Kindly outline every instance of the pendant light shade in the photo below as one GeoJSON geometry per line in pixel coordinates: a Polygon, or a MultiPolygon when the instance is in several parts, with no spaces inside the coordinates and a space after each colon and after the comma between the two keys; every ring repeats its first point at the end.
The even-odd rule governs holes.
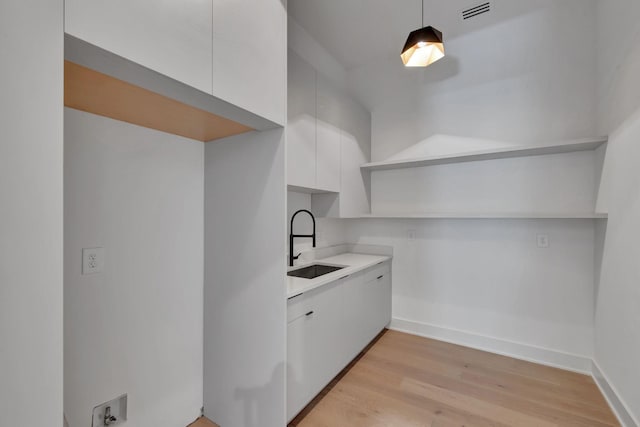
{"type": "Polygon", "coordinates": [[[441,32],[430,25],[414,31],[409,34],[401,55],[402,60],[405,66],[412,67],[425,67],[437,61],[445,56],[445,51],[441,32]]]}
{"type": "Polygon", "coordinates": [[[445,52],[442,35],[440,31],[430,26],[424,27],[424,0],[421,1],[422,6],[421,15],[422,28],[411,32],[408,37],[401,54],[402,61],[406,67],[425,67],[437,61],[445,56],[445,52]]]}

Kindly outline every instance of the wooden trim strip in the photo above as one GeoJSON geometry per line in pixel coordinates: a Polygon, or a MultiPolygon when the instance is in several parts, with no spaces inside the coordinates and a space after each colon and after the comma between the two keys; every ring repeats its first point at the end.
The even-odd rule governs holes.
{"type": "Polygon", "coordinates": [[[205,142],[252,131],[253,129],[239,123],[183,103],[69,61],[65,61],[64,94],[64,106],[176,135],[205,142]]]}

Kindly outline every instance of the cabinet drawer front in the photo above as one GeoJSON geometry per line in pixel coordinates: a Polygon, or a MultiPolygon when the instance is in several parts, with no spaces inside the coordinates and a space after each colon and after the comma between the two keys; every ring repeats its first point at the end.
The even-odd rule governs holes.
{"type": "Polygon", "coordinates": [[[290,298],[289,297],[287,304],[287,322],[289,323],[313,311],[314,303],[314,299],[312,293],[304,293],[290,298]]]}
{"type": "Polygon", "coordinates": [[[321,304],[325,295],[335,292],[335,289],[341,286],[347,280],[352,276],[346,276],[336,280],[336,281],[296,296],[290,297],[287,304],[287,322],[289,323],[302,316],[311,315],[317,310],[319,304],[321,304]]]}
{"type": "Polygon", "coordinates": [[[365,282],[369,282],[377,279],[381,276],[385,277],[390,274],[390,266],[388,262],[383,263],[375,266],[365,272],[365,282]]]}

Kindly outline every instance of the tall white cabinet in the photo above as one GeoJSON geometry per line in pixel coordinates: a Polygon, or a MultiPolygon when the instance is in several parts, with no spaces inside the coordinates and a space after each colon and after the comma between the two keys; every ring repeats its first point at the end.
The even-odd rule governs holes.
{"type": "Polygon", "coordinates": [[[341,141],[343,124],[343,103],[339,92],[326,77],[318,73],[316,81],[316,180],[321,187],[338,193],[341,189],[341,141]]]}
{"type": "Polygon", "coordinates": [[[288,89],[287,93],[288,99],[287,111],[288,115],[287,128],[287,152],[288,162],[287,185],[305,188],[317,188],[316,179],[316,88],[317,75],[314,68],[289,49],[288,62],[288,89]]]}
{"type": "Polygon", "coordinates": [[[285,99],[281,96],[286,89],[286,7],[281,0],[192,0],[180,1],[120,0],[99,1],[65,0],[65,32],[76,37],[249,111],[278,125],[285,124],[285,99]]]}
{"type": "Polygon", "coordinates": [[[0,3],[0,51],[2,55],[2,78],[0,82],[0,112],[2,119],[2,140],[0,146],[0,266],[0,426],[45,426],[58,427],[62,426],[63,384],[63,262],[62,258],[63,236],[63,155],[62,2],[53,0],[31,0],[27,1],[4,1],[0,3]],[[31,248],[37,248],[39,260],[36,267],[24,253],[31,248]]]}
{"type": "Polygon", "coordinates": [[[65,32],[69,34],[189,85],[207,93],[212,93],[212,13],[213,6],[211,0],[164,1],[140,0],[115,0],[103,1],[65,0],[65,32]]]}
{"type": "Polygon", "coordinates": [[[204,301],[204,414],[220,426],[252,426],[281,427],[285,425],[286,323],[286,292],[284,280],[286,272],[285,224],[283,220],[286,214],[284,130],[276,130],[248,133],[207,144],[205,148],[205,266],[204,301]]]}
{"type": "Polygon", "coordinates": [[[233,104],[253,112],[280,125],[285,125],[285,100],[282,96],[286,89],[286,59],[287,15],[286,8],[281,0],[213,0],[213,94],[233,104]]]}
{"type": "Polygon", "coordinates": [[[286,261],[284,239],[285,225],[282,219],[286,214],[284,125],[286,121],[287,19],[286,0],[184,0],[180,1],[134,0],[66,0],[65,33],[152,70],[153,85],[165,85],[156,92],[194,106],[214,104],[214,113],[233,120],[232,114],[259,125],[246,125],[263,131],[250,132],[208,143],[205,147],[205,195],[204,364],[204,414],[222,426],[258,425],[272,427],[285,425],[286,302],[284,283],[286,261]],[[191,87],[172,90],[166,78],[158,77],[157,72],[191,87]],[[172,96],[175,92],[189,99],[172,96]]]}

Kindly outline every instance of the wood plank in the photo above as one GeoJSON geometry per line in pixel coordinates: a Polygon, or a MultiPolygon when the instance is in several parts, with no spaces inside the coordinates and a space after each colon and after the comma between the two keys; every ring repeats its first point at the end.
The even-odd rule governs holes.
{"type": "Polygon", "coordinates": [[[513,377],[506,379],[495,379],[495,371],[489,371],[486,377],[477,375],[470,378],[466,370],[473,370],[473,366],[459,370],[441,371],[441,365],[431,365],[426,369],[412,367],[399,372],[386,365],[382,365],[374,359],[367,359],[371,364],[372,371],[377,378],[381,376],[383,371],[390,371],[395,374],[401,373],[402,375],[422,383],[432,384],[442,389],[476,398],[488,398],[493,403],[499,403],[510,408],[519,408],[523,414],[534,415],[542,413],[549,415],[553,415],[553,419],[563,419],[567,413],[576,418],[587,417],[607,424],[609,412],[606,404],[600,407],[589,404],[596,396],[587,396],[580,400],[576,400],[572,393],[550,386],[545,387],[543,382],[515,387],[522,379],[513,377]],[[608,410],[603,412],[602,407],[608,410]]]}
{"type": "Polygon", "coordinates": [[[69,61],[65,61],[64,98],[64,105],[68,107],[149,128],[205,142],[247,132],[253,129],[233,121],[164,96],[69,61]]]}
{"type": "MultiPolygon", "coordinates": [[[[594,422],[582,414],[578,415],[554,408],[529,399],[528,396],[521,395],[502,390],[494,390],[469,383],[461,382],[443,375],[433,374],[429,376],[421,375],[419,380],[425,383],[436,384],[438,388],[451,391],[483,401],[486,401],[497,407],[507,408],[522,414],[558,425],[586,425],[606,427],[609,423],[594,422]]],[[[426,400],[419,394],[408,392],[393,381],[402,378],[395,373],[390,373],[388,369],[369,369],[359,365],[352,370],[351,380],[363,389],[375,390],[383,395],[386,401],[392,399],[401,403],[409,403],[420,407],[436,404],[441,412],[449,414],[459,414],[462,418],[462,423],[476,425],[481,424],[476,420],[471,424],[471,417],[466,407],[459,407],[436,401],[426,400]]],[[[404,374],[412,378],[414,373],[408,372],[404,374]]],[[[474,418],[485,418],[475,413],[474,418]]],[[[491,419],[491,424],[495,425],[497,421],[491,419]]]]}
{"type": "Polygon", "coordinates": [[[306,409],[290,423],[290,427],[318,427],[342,425],[355,426],[514,426],[584,426],[603,427],[620,425],[591,377],[580,374],[464,347],[389,330],[317,398],[312,407],[306,409]]]}

